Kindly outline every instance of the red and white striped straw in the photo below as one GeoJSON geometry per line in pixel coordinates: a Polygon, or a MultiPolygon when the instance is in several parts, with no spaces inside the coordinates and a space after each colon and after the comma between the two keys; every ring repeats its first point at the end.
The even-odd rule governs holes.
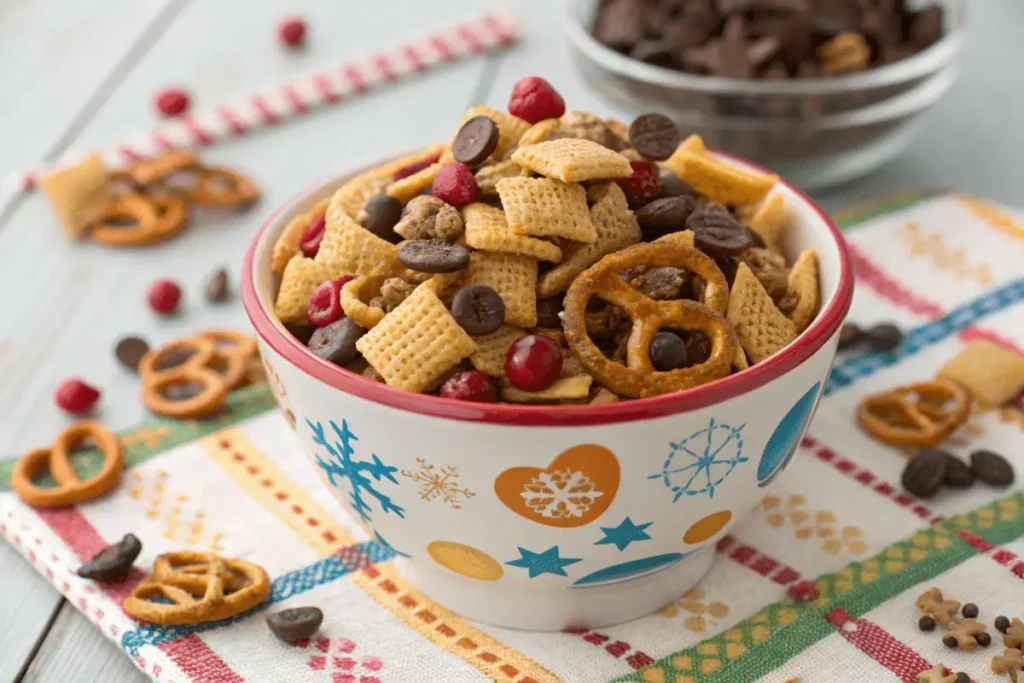
{"type": "MultiPolygon", "coordinates": [[[[365,58],[345,62],[335,67],[306,74],[271,87],[192,114],[185,115],[148,131],[133,134],[107,148],[97,150],[110,168],[120,168],[140,158],[152,156],[171,148],[200,148],[305,114],[318,107],[337,103],[362,94],[371,89],[464,58],[504,48],[515,43],[520,31],[513,17],[499,13],[489,13],[401,44],[395,48],[375,53],[365,58]]],[[[12,179],[16,190],[28,191],[47,168],[37,168],[16,173],[12,179]]],[[[76,157],[59,161],[54,167],[66,165],[82,157],[80,152],[76,157]]]]}

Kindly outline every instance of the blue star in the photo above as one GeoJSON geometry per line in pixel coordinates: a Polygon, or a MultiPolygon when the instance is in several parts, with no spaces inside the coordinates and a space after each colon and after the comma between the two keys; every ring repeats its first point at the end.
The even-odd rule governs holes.
{"type": "Polygon", "coordinates": [[[581,561],[581,558],[560,558],[557,545],[550,548],[538,554],[518,546],[521,557],[517,560],[506,562],[506,565],[523,568],[527,568],[531,579],[547,573],[563,576],[567,576],[563,568],[581,561]]]}
{"type": "Polygon", "coordinates": [[[608,544],[614,544],[619,551],[624,551],[630,543],[635,541],[650,540],[651,538],[644,530],[652,524],[652,522],[645,523],[640,525],[635,525],[628,516],[616,527],[601,527],[602,532],[604,532],[605,537],[595,543],[595,545],[608,544]]]}

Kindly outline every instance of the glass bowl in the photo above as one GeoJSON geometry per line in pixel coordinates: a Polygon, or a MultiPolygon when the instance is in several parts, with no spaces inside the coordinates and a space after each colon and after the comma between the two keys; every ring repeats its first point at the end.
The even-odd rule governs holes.
{"type": "Polygon", "coordinates": [[[564,26],[578,70],[598,95],[633,115],[657,111],[673,117],[685,133],[699,133],[709,146],[752,160],[811,190],[838,184],[875,170],[904,150],[914,136],[920,115],[939,100],[953,85],[959,73],[958,57],[963,47],[967,17],[965,0],[944,0],[946,32],[942,39],[922,52],[891,65],[847,76],[820,79],[764,80],[733,79],[689,74],[641,62],[601,45],[589,32],[597,2],[593,0],[568,0],[564,26]]]}

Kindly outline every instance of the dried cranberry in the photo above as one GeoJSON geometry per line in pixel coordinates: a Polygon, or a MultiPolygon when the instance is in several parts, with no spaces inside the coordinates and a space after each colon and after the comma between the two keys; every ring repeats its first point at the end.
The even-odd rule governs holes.
{"type": "Polygon", "coordinates": [[[563,99],[548,81],[539,77],[527,77],[517,81],[513,86],[508,106],[509,113],[532,124],[546,119],[561,117],[565,112],[566,107],[563,99]]]}
{"type": "Polygon", "coordinates": [[[549,337],[542,335],[529,335],[515,342],[510,348],[506,358],[506,373],[509,380],[514,386],[525,391],[540,391],[550,386],[558,378],[562,368],[563,360],[558,344],[549,337]]]}
{"type": "Polygon", "coordinates": [[[441,155],[433,155],[416,162],[411,163],[396,170],[392,175],[393,180],[397,181],[414,174],[436,163],[439,159],[441,155]]]}
{"type": "Polygon", "coordinates": [[[311,258],[315,257],[318,252],[320,245],[325,233],[326,222],[325,218],[325,214],[319,214],[312,219],[304,232],[300,242],[300,248],[302,252],[306,257],[311,258]]]}
{"type": "Polygon", "coordinates": [[[307,317],[310,323],[319,328],[324,327],[342,318],[345,314],[340,302],[340,291],[343,286],[354,278],[347,276],[343,276],[334,280],[330,280],[319,285],[310,298],[307,305],[307,317]]]}
{"type": "Polygon", "coordinates": [[[55,400],[58,406],[68,412],[76,414],[85,413],[92,409],[100,397],[100,391],[76,377],[64,381],[59,385],[55,393],[55,400]]]}
{"type": "Polygon", "coordinates": [[[440,167],[434,180],[432,192],[434,196],[457,208],[461,208],[473,202],[477,198],[478,187],[473,173],[464,163],[452,162],[440,167]]]}
{"type": "Polygon", "coordinates": [[[306,24],[302,19],[295,17],[287,17],[279,23],[277,29],[278,37],[281,43],[289,47],[296,47],[301,45],[304,41],[306,33],[306,24]]]}
{"type": "Polygon", "coordinates": [[[495,386],[491,379],[483,373],[475,370],[468,370],[456,374],[449,378],[441,387],[439,393],[441,397],[467,401],[492,403],[497,401],[495,386]]]}
{"type": "Polygon", "coordinates": [[[186,112],[190,105],[190,99],[188,95],[184,90],[176,88],[167,88],[158,92],[154,100],[155,106],[159,113],[166,117],[172,117],[180,115],[186,112]]]}
{"type": "Polygon", "coordinates": [[[174,282],[168,279],[157,279],[149,288],[147,294],[147,303],[154,312],[160,315],[168,315],[174,312],[179,304],[182,292],[180,287],[174,282]]]}
{"type": "Polygon", "coordinates": [[[636,209],[641,207],[661,196],[660,175],[656,165],[648,161],[631,161],[630,164],[633,170],[633,175],[628,178],[617,179],[617,181],[625,192],[630,207],[636,209]]]}

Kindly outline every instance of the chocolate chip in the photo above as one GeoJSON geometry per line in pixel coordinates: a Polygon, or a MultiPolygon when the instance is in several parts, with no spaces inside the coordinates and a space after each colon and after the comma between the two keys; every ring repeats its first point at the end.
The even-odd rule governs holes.
{"type": "Polygon", "coordinates": [[[955,679],[954,683],[971,683],[971,678],[967,673],[963,672],[958,672],[955,679]]]}
{"type": "Polygon", "coordinates": [[[302,344],[306,345],[316,329],[315,326],[309,325],[285,324],[287,331],[302,344]]]}
{"type": "Polygon", "coordinates": [[[495,290],[488,286],[479,284],[472,284],[464,287],[457,292],[452,301],[451,312],[456,321],[468,333],[472,335],[486,335],[495,331],[504,323],[505,313],[505,304],[501,297],[495,290]]]}
{"type": "Polygon", "coordinates": [[[439,239],[417,240],[403,242],[398,250],[398,259],[406,267],[416,272],[433,273],[450,273],[465,269],[469,263],[469,251],[462,247],[439,239]]]}
{"type": "Polygon", "coordinates": [[[275,636],[283,642],[290,643],[308,638],[317,632],[323,620],[323,613],[318,607],[295,607],[267,615],[266,620],[268,626],[275,636]]]}
{"type": "Polygon", "coordinates": [[[926,615],[919,618],[918,626],[921,631],[929,632],[934,630],[936,626],[936,621],[930,616],[926,615]]]}
{"type": "Polygon", "coordinates": [[[844,350],[859,343],[863,338],[864,333],[858,325],[851,322],[846,322],[843,326],[840,332],[838,344],[838,350],[844,350]]]}
{"type": "Polygon", "coordinates": [[[481,165],[493,152],[499,142],[499,129],[495,122],[487,116],[476,116],[467,121],[459,130],[455,137],[452,148],[453,157],[458,162],[471,166],[481,165]]]}
{"type": "Polygon", "coordinates": [[[671,170],[663,169],[660,174],[660,184],[663,197],[680,197],[678,196],[696,197],[696,193],[694,189],[671,170]]]}
{"type": "Polygon", "coordinates": [[[902,485],[910,493],[921,498],[929,498],[937,492],[943,483],[948,465],[948,461],[945,452],[935,449],[923,449],[906,465],[901,478],[902,485]]]}
{"type": "Polygon", "coordinates": [[[661,236],[686,229],[687,220],[696,208],[696,200],[688,196],[677,196],[657,199],[638,209],[635,214],[643,232],[643,238],[647,241],[653,241],[661,236]]]}
{"type": "Polygon", "coordinates": [[[868,328],[864,333],[865,337],[873,349],[885,352],[895,350],[901,343],[904,336],[902,332],[896,325],[889,323],[883,323],[868,328]]]}
{"type": "Polygon", "coordinates": [[[344,365],[352,361],[357,355],[356,342],[367,330],[357,325],[351,318],[346,317],[324,327],[318,328],[311,337],[308,343],[308,348],[317,356],[337,365],[344,365]]]}
{"type": "Polygon", "coordinates": [[[563,309],[564,295],[561,295],[544,299],[537,300],[537,326],[543,328],[560,328],[562,324],[559,314],[563,309]]]}
{"type": "Polygon", "coordinates": [[[730,214],[706,207],[700,207],[687,218],[686,228],[693,231],[696,248],[715,258],[734,256],[739,254],[752,246],[752,241],[745,227],[730,214]]]}
{"type": "Polygon", "coordinates": [[[135,336],[128,336],[119,340],[115,348],[115,355],[118,361],[125,367],[133,372],[137,372],[138,366],[141,359],[150,349],[148,343],[142,338],[135,336]]]}
{"type": "Polygon", "coordinates": [[[1005,634],[1007,630],[1011,625],[1010,619],[1005,616],[999,615],[995,620],[994,625],[997,630],[1005,634]]]}
{"type": "Polygon", "coordinates": [[[712,345],[710,340],[703,332],[695,331],[688,332],[684,339],[684,344],[686,348],[687,361],[690,366],[699,365],[707,361],[711,357],[712,345]]]}
{"type": "Polygon", "coordinates": [[[603,4],[594,25],[593,34],[598,41],[616,50],[623,51],[628,51],[644,37],[643,8],[634,0],[612,0],[603,4]]]}
{"type": "Polygon", "coordinates": [[[81,577],[103,582],[109,582],[125,577],[130,571],[135,560],[141,552],[142,545],[138,538],[129,533],[124,536],[119,542],[109,546],[100,551],[87,562],[78,568],[76,573],[81,577]]]}
{"type": "Polygon", "coordinates": [[[673,267],[667,266],[653,268],[638,276],[630,283],[643,294],[649,298],[657,300],[672,300],[681,298],[680,293],[689,283],[690,275],[687,271],[673,267]]]}
{"type": "Polygon", "coordinates": [[[394,243],[402,239],[396,234],[393,229],[401,218],[403,207],[398,200],[386,194],[379,194],[369,198],[363,208],[366,215],[363,227],[378,237],[394,243]]]}
{"type": "Polygon", "coordinates": [[[684,367],[687,361],[686,347],[683,341],[677,334],[667,331],[661,331],[656,333],[650,344],[649,352],[652,364],[657,371],[665,372],[684,367]]]}
{"type": "Polygon", "coordinates": [[[987,449],[982,449],[970,453],[970,459],[971,467],[979,480],[991,486],[1000,487],[1008,486],[1013,483],[1015,477],[1013,468],[1007,460],[999,454],[987,449]]]}
{"type": "Polygon", "coordinates": [[[674,153],[680,142],[680,133],[674,122],[666,116],[658,113],[650,113],[639,116],[629,127],[629,139],[634,148],[644,157],[650,160],[659,161],[667,159],[674,153]]]}
{"type": "Polygon", "coordinates": [[[957,639],[953,636],[947,636],[942,639],[943,644],[947,647],[953,649],[958,648],[958,643],[957,639]]]}
{"type": "Polygon", "coordinates": [[[975,635],[974,637],[979,646],[988,647],[991,643],[991,635],[986,632],[982,632],[975,635]]]}
{"type": "Polygon", "coordinates": [[[229,296],[228,276],[227,269],[221,268],[214,273],[206,283],[205,292],[205,296],[208,301],[216,303],[225,301],[229,296]]]}
{"type": "Polygon", "coordinates": [[[961,611],[964,618],[977,618],[979,614],[979,609],[976,604],[970,603],[964,604],[961,611]]]}
{"type": "Polygon", "coordinates": [[[947,487],[963,489],[971,487],[974,483],[975,475],[971,467],[962,460],[947,452],[947,469],[944,482],[947,487]]]}

